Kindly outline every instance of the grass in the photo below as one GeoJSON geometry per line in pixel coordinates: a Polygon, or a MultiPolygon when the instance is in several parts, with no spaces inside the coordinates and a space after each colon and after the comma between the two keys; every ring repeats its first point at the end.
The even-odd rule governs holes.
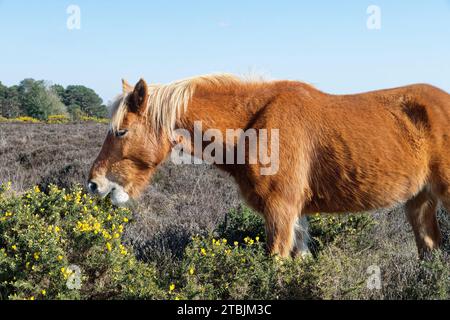
{"type": "MultiPolygon", "coordinates": [[[[120,238],[120,242],[146,273],[151,276],[152,282],[138,281],[131,293],[122,286],[123,277],[106,289],[101,281],[89,280],[90,286],[77,293],[32,285],[34,290],[14,286],[4,298],[45,298],[38,293],[45,289],[48,299],[65,297],[84,299],[122,298],[193,299],[240,299],[244,298],[295,299],[448,299],[450,294],[449,281],[449,247],[450,224],[447,213],[440,211],[439,218],[444,236],[444,248],[426,261],[418,261],[413,236],[401,206],[393,209],[338,217],[323,215],[309,217],[313,239],[313,258],[301,261],[277,261],[265,254],[262,220],[242,204],[236,186],[229,177],[209,166],[176,166],[167,162],[160,170],[140,201],[131,205],[130,220],[120,238]],[[367,284],[374,266],[380,270],[381,289],[369,289],[367,284]]],[[[74,124],[44,124],[0,123],[0,182],[12,181],[11,189],[16,195],[14,207],[26,217],[23,197],[33,191],[34,186],[38,186],[42,198],[49,197],[52,191],[50,184],[58,185],[58,191],[65,187],[67,193],[76,192],[78,184],[84,184],[90,166],[102,144],[108,125],[92,122],[74,124]]],[[[59,216],[69,220],[60,225],[65,231],[76,216],[67,216],[56,202],[49,211],[38,202],[33,206],[39,215],[42,208],[51,216],[59,216]]],[[[81,265],[83,270],[90,270],[88,255],[71,258],[73,236],[67,238],[67,246],[57,249],[69,253],[67,262],[81,265]]],[[[109,256],[100,240],[86,242],[84,249],[103,248],[95,251],[104,259],[109,256]]],[[[33,259],[34,248],[27,248],[18,259],[26,266],[26,259],[33,259]]],[[[10,233],[2,231],[0,235],[0,249],[11,250],[12,243],[6,244],[5,235],[10,233]]],[[[101,212],[114,210],[107,202],[97,204],[101,212]]],[[[27,275],[24,283],[48,283],[38,277],[29,279],[27,275]]],[[[4,201],[0,206],[0,218],[5,215],[7,206],[4,201]]],[[[107,270],[117,265],[110,258],[104,265],[107,270]]],[[[32,221],[48,222],[46,216],[32,221]]],[[[41,244],[39,252],[52,246],[41,244]]],[[[64,282],[52,278],[56,287],[64,282]]],[[[134,270],[128,268],[126,273],[133,274],[134,270]]],[[[0,274],[6,270],[0,264],[0,274]]]]}

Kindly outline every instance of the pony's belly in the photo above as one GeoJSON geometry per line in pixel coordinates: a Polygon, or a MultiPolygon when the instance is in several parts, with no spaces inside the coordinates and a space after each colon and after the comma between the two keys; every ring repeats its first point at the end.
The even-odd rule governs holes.
{"type": "Polygon", "coordinates": [[[330,213],[353,212],[358,212],[390,207],[403,203],[410,199],[422,190],[426,184],[426,173],[425,169],[409,176],[401,175],[394,177],[388,177],[370,181],[359,182],[346,180],[345,182],[341,181],[335,184],[312,186],[310,196],[304,207],[304,211],[308,213],[325,212],[330,213]]]}

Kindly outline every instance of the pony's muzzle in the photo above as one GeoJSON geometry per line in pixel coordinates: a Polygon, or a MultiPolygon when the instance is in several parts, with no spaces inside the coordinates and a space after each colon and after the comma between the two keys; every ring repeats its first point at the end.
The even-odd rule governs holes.
{"type": "Polygon", "coordinates": [[[109,195],[111,196],[111,200],[113,204],[118,205],[124,204],[129,201],[130,197],[123,187],[117,183],[111,181],[104,177],[91,178],[88,182],[87,187],[90,193],[97,195],[103,198],[109,195]]]}
{"type": "Polygon", "coordinates": [[[91,194],[96,194],[98,190],[98,186],[95,182],[91,180],[91,181],[88,182],[88,188],[89,192],[93,193],[91,194]]]}

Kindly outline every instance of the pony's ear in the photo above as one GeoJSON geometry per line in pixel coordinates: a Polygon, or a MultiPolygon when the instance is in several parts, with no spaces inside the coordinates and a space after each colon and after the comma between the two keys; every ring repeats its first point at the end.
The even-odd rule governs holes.
{"type": "Polygon", "coordinates": [[[130,111],[137,113],[139,113],[144,110],[145,110],[147,102],[149,97],[148,90],[148,86],[145,80],[141,79],[136,85],[132,94],[131,95],[132,102],[133,103],[129,104],[130,111]]]}
{"type": "Polygon", "coordinates": [[[127,80],[123,79],[122,80],[122,86],[123,94],[127,94],[133,91],[133,86],[128,83],[127,80]]]}

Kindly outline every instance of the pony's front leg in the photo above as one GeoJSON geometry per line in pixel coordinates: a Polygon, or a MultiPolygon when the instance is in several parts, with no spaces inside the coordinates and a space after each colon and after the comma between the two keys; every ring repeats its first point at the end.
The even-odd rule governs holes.
{"type": "Polygon", "coordinates": [[[296,221],[294,228],[294,243],[292,253],[291,253],[294,258],[297,257],[305,258],[311,255],[311,251],[309,249],[310,236],[308,231],[309,227],[308,220],[306,215],[301,215],[296,221]]]}
{"type": "Polygon", "coordinates": [[[298,207],[288,203],[287,201],[280,199],[272,199],[266,202],[264,212],[265,225],[267,237],[267,248],[270,254],[274,255],[278,255],[282,257],[289,257],[294,247],[295,227],[298,217],[298,207]]]}

